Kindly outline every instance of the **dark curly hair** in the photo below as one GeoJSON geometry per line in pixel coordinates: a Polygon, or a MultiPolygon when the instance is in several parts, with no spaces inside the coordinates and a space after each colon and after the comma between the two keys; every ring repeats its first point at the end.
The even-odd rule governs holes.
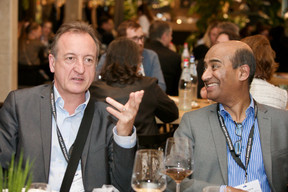
{"type": "Polygon", "coordinates": [[[135,80],[140,78],[143,76],[138,73],[140,62],[141,55],[140,53],[139,46],[133,41],[129,39],[124,37],[120,37],[110,43],[108,49],[107,48],[106,60],[100,74],[103,81],[110,85],[115,83],[124,84],[134,84],[135,80]]]}

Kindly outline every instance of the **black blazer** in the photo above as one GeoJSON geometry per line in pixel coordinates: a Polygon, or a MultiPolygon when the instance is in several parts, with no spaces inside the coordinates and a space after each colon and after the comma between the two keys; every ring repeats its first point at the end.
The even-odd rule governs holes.
{"type": "Polygon", "coordinates": [[[164,78],[166,85],[166,93],[169,95],[174,96],[178,96],[178,85],[182,70],[181,67],[181,56],[177,53],[172,51],[167,47],[163,46],[161,42],[154,40],[145,43],[145,48],[147,48],[152,50],[156,52],[159,58],[160,63],[164,78]]]}
{"type": "Polygon", "coordinates": [[[97,100],[104,101],[107,96],[111,97],[119,102],[124,104],[128,101],[130,93],[135,91],[144,90],[144,95],[137,114],[134,125],[136,126],[137,131],[137,135],[151,135],[158,134],[159,132],[156,122],[155,117],[156,116],[162,121],[166,123],[172,122],[178,118],[178,109],[176,105],[165,93],[157,84],[157,79],[149,77],[142,77],[130,85],[122,85],[118,84],[108,85],[103,81],[97,81],[92,84],[90,88],[91,97],[95,98],[97,100]]]}

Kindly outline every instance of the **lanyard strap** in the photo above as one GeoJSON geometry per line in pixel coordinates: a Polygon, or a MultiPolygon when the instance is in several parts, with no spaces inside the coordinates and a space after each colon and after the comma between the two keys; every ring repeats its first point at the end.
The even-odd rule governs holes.
{"type": "Polygon", "coordinates": [[[51,93],[50,97],[51,101],[51,107],[53,116],[55,120],[56,126],[56,130],[59,144],[64,157],[68,164],[70,156],[72,152],[74,144],[70,147],[69,154],[68,152],[63,138],[59,128],[58,125],[57,121],[57,117],[55,101],[55,96],[53,87],[55,86],[51,86],[51,93]]]}
{"type": "Polygon", "coordinates": [[[247,166],[244,166],[240,158],[236,155],[234,147],[226,126],[224,122],[224,120],[220,113],[219,104],[218,102],[217,109],[218,119],[223,132],[226,139],[227,144],[229,148],[229,150],[232,156],[235,161],[245,172],[245,183],[247,183],[247,171],[250,158],[251,154],[251,151],[253,143],[254,129],[255,121],[257,117],[258,109],[255,99],[254,102],[254,109],[255,107],[254,121],[251,129],[249,135],[247,143],[245,158],[245,165],[247,166]]]}

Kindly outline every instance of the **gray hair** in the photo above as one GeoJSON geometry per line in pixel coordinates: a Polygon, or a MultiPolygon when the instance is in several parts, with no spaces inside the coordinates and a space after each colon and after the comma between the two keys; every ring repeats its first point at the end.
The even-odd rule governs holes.
{"type": "Polygon", "coordinates": [[[58,30],[56,34],[50,47],[50,53],[56,57],[57,55],[57,46],[59,39],[63,34],[68,32],[79,33],[87,33],[91,36],[94,41],[96,45],[96,50],[97,50],[96,54],[96,58],[98,58],[100,49],[100,42],[98,39],[97,34],[93,27],[90,25],[84,22],[80,21],[72,21],[74,22],[70,22],[62,24],[58,30]]]}

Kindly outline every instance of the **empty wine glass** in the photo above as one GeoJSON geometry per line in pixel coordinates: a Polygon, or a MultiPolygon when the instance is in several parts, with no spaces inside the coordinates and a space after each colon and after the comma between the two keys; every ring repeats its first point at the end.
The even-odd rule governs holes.
{"type": "Polygon", "coordinates": [[[165,190],[166,186],[166,177],[164,173],[164,166],[163,161],[164,157],[163,152],[158,150],[152,149],[144,149],[136,151],[136,154],[133,171],[131,184],[133,189],[137,192],[147,192],[145,191],[154,192],[160,192],[165,190]]]}
{"type": "Polygon", "coordinates": [[[165,161],[164,159],[165,171],[166,175],[170,176],[176,183],[176,192],[180,192],[180,185],[181,181],[193,173],[193,166],[192,168],[193,163],[192,158],[193,157],[192,152],[192,147],[190,142],[188,138],[184,137],[172,137],[167,139],[165,151],[165,161]]]}

